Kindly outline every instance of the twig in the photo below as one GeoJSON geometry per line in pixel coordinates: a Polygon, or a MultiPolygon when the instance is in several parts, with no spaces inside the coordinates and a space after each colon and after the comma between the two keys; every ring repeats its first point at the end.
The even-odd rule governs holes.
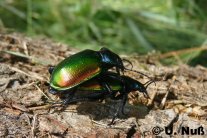
{"type": "Polygon", "coordinates": [[[33,111],[34,110],[38,110],[47,109],[51,107],[51,105],[49,104],[45,105],[44,105],[33,107],[29,107],[28,110],[33,111]]]}
{"type": "Polygon", "coordinates": [[[39,87],[39,85],[38,87],[35,83],[35,87],[39,90],[37,91],[41,92],[47,99],[52,101],[52,99],[47,96],[39,87]]]}
{"type": "Polygon", "coordinates": [[[105,128],[109,127],[109,126],[103,123],[98,122],[94,120],[90,120],[93,121],[91,122],[97,124],[99,126],[105,127],[105,128]]]}
{"type": "Polygon", "coordinates": [[[28,57],[29,55],[28,49],[26,41],[23,41],[22,45],[24,49],[24,52],[28,57]]]}
{"type": "Polygon", "coordinates": [[[30,62],[35,63],[37,63],[43,65],[50,65],[50,61],[48,61],[44,59],[44,60],[31,56],[23,54],[19,52],[6,50],[1,51],[6,53],[9,54],[23,58],[30,60],[30,62]]]}
{"type": "Polygon", "coordinates": [[[163,109],[165,105],[167,99],[168,93],[169,95],[169,90],[168,90],[165,95],[161,102],[160,107],[160,109],[163,109]]]}
{"type": "Polygon", "coordinates": [[[36,82],[30,82],[32,83],[25,84],[19,87],[18,88],[18,89],[22,89],[27,88],[34,85],[36,82]]]}
{"type": "Polygon", "coordinates": [[[161,59],[171,57],[175,55],[176,52],[176,55],[185,54],[183,53],[188,53],[192,52],[199,51],[207,50],[207,47],[194,47],[192,48],[184,49],[170,52],[165,53],[161,55],[160,55],[159,59],[161,59]]]}
{"type": "Polygon", "coordinates": [[[50,104],[45,104],[47,105],[41,105],[33,107],[28,107],[28,110],[33,111],[34,110],[38,110],[47,109],[53,107],[60,107],[63,105],[61,104],[52,104],[54,105],[50,104]]]}
{"type": "Polygon", "coordinates": [[[19,116],[21,113],[21,111],[19,110],[13,109],[9,107],[5,107],[4,110],[4,112],[7,112],[11,114],[19,116]]]}
{"type": "Polygon", "coordinates": [[[13,67],[10,66],[10,68],[14,71],[18,72],[30,77],[43,81],[46,81],[43,77],[38,75],[39,74],[34,73],[37,75],[32,75],[21,70],[17,68],[13,67]]]}
{"type": "Polygon", "coordinates": [[[183,62],[179,56],[175,51],[173,54],[173,55],[178,62],[179,64],[183,64],[183,62]]]}
{"type": "Polygon", "coordinates": [[[12,103],[12,107],[21,111],[26,112],[29,110],[24,106],[19,104],[12,103]]]}
{"type": "Polygon", "coordinates": [[[23,116],[23,114],[26,118],[27,123],[30,125],[31,125],[30,119],[27,113],[24,113],[20,116],[23,116]]]}
{"type": "Polygon", "coordinates": [[[148,104],[147,102],[148,107],[150,104],[151,106],[153,102],[155,97],[157,94],[157,85],[156,87],[156,91],[154,91],[154,92],[149,99],[148,104]]]}
{"type": "Polygon", "coordinates": [[[35,128],[36,118],[37,118],[37,114],[36,113],[33,117],[32,128],[31,129],[32,137],[34,138],[35,136],[34,132],[35,128]]]}
{"type": "Polygon", "coordinates": [[[128,126],[124,127],[118,126],[110,126],[110,125],[98,122],[92,119],[92,121],[91,119],[92,123],[94,123],[98,125],[99,126],[103,126],[101,127],[108,128],[119,129],[123,130],[124,129],[129,129],[132,127],[130,126],[126,127],[128,126]]]}

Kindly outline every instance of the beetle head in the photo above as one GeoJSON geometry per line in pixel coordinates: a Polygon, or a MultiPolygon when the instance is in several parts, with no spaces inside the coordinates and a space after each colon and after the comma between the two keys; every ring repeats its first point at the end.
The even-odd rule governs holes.
{"type": "Polygon", "coordinates": [[[57,94],[59,92],[51,87],[49,87],[49,92],[52,94],[57,94]]]}
{"type": "Polygon", "coordinates": [[[143,84],[138,81],[137,80],[134,84],[134,90],[138,90],[138,91],[143,93],[146,98],[150,98],[149,97],[148,93],[146,89],[148,88],[143,85],[145,84],[143,84]]]}
{"type": "Polygon", "coordinates": [[[50,66],[48,69],[48,71],[51,75],[54,69],[54,66],[50,66]]]}
{"type": "Polygon", "coordinates": [[[111,51],[108,49],[104,47],[102,48],[101,48],[99,52],[102,58],[102,62],[105,63],[106,67],[110,68],[115,66],[118,70],[120,69],[123,73],[124,69],[124,67],[122,59],[116,54],[111,51]]]}
{"type": "Polygon", "coordinates": [[[152,83],[154,83],[156,85],[155,81],[154,80],[150,80],[145,83],[145,84],[143,84],[137,81],[138,82],[137,84],[138,85],[138,83],[139,83],[139,86],[137,87],[138,89],[141,92],[144,94],[145,97],[147,98],[150,98],[146,89],[147,89],[148,86],[152,83]],[[138,87],[139,87],[139,88],[138,87]]]}
{"type": "Polygon", "coordinates": [[[146,98],[149,98],[148,91],[147,93],[147,88],[149,85],[150,84],[154,82],[155,81],[151,81],[151,80],[144,84],[143,84],[140,82],[136,80],[126,76],[124,78],[126,85],[125,83],[127,91],[129,92],[134,91],[138,91],[143,93],[146,98]]]}

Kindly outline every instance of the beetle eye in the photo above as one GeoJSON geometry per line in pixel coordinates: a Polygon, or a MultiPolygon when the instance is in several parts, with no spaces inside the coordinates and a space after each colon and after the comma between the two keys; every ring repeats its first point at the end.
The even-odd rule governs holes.
{"type": "Polygon", "coordinates": [[[143,85],[147,85],[144,87],[147,89],[148,86],[152,83],[154,83],[156,85],[155,81],[154,80],[150,80],[143,85]]]}

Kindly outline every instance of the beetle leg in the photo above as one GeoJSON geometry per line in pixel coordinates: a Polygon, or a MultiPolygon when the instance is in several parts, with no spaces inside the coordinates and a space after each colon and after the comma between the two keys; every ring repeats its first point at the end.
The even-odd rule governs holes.
{"type": "Polygon", "coordinates": [[[120,93],[117,97],[116,94],[117,93],[113,93],[110,98],[113,100],[119,100],[124,96],[121,94],[120,93]]]}
{"type": "MultiPolygon", "coordinates": [[[[110,75],[110,74],[109,72],[110,77],[119,81],[122,83],[122,90],[120,92],[122,96],[126,90],[126,86],[125,81],[121,76],[116,76],[110,75]]],[[[114,95],[112,95],[113,94],[115,93],[111,93],[111,99],[112,98],[114,97],[115,99],[114,95]]]]}
{"type": "Polygon", "coordinates": [[[48,71],[51,75],[54,69],[54,66],[50,66],[48,69],[48,71]]]}
{"type": "Polygon", "coordinates": [[[118,109],[114,115],[111,122],[108,124],[110,125],[114,124],[114,121],[117,117],[121,109],[123,114],[124,114],[124,107],[126,103],[127,99],[127,94],[124,94],[122,97],[122,99],[119,105],[118,109]]]}
{"type": "Polygon", "coordinates": [[[104,75],[100,77],[98,77],[98,81],[103,88],[104,88],[105,92],[108,92],[110,94],[114,93],[113,92],[111,88],[107,82],[103,81],[104,80],[103,76],[104,78],[104,75]]]}
{"type": "Polygon", "coordinates": [[[58,91],[54,89],[51,87],[50,86],[49,91],[50,93],[55,95],[56,93],[57,95],[58,91]]]}
{"type": "Polygon", "coordinates": [[[133,65],[132,62],[126,59],[122,59],[122,61],[124,61],[128,62],[131,66],[131,71],[133,69],[133,65]]]}
{"type": "Polygon", "coordinates": [[[112,90],[109,84],[105,81],[104,80],[104,75],[100,75],[102,76],[98,78],[99,83],[100,83],[104,90],[105,95],[103,96],[101,100],[103,100],[107,97],[111,97],[109,98],[115,97],[114,94],[115,94],[112,90]]]}
{"type": "Polygon", "coordinates": [[[121,102],[123,102],[121,107],[121,111],[123,115],[127,115],[124,111],[124,107],[126,103],[128,96],[126,93],[123,97],[123,101],[121,102]]]}
{"type": "Polygon", "coordinates": [[[118,75],[120,75],[120,71],[118,67],[116,67],[116,71],[118,75]]]}
{"type": "Polygon", "coordinates": [[[76,91],[76,89],[73,89],[73,90],[66,94],[66,98],[63,100],[63,104],[66,105],[72,100],[76,91]]]}

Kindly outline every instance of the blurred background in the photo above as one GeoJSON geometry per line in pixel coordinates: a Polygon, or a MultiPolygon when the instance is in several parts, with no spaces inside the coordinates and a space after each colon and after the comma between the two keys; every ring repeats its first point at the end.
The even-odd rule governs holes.
{"type": "Polygon", "coordinates": [[[141,55],[151,54],[158,55],[160,61],[164,64],[179,64],[186,63],[192,66],[199,65],[207,66],[207,0],[153,0],[149,1],[143,0],[0,0],[0,31],[5,30],[13,32],[20,32],[32,37],[47,37],[59,42],[65,43],[80,50],[88,48],[97,50],[101,47],[105,46],[121,54],[128,55],[132,55],[136,54],[141,55]]]}

